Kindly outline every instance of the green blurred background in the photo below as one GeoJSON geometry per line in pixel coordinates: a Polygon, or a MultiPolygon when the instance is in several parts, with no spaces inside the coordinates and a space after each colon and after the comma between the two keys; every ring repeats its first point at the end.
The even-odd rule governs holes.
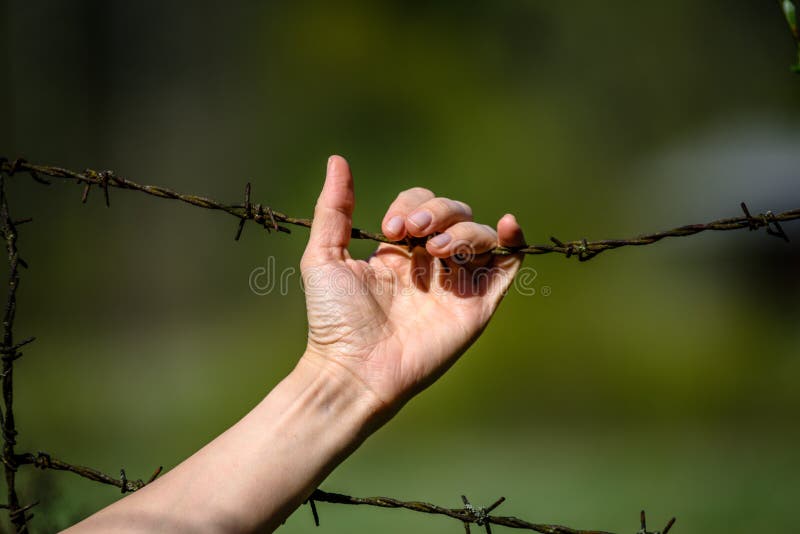
{"type": "MultiPolygon", "coordinates": [[[[356,226],[377,230],[386,206],[400,190],[419,184],[471,204],[478,219],[493,224],[504,212],[516,213],[530,241],[618,237],[736,214],[745,199],[753,212],[800,206],[800,78],[788,71],[795,51],[777,2],[730,0],[519,2],[158,2],[5,0],[1,13],[0,154],[73,168],[111,169],[131,179],[238,203],[245,181],[252,181],[255,199],[297,216],[310,216],[330,153],[348,156],[357,181],[356,226]]],[[[444,378],[417,399],[334,472],[322,488],[361,496],[382,495],[459,507],[462,492],[478,505],[508,497],[498,513],[586,528],[634,533],[640,508],[647,509],[654,528],[676,514],[678,533],[793,531],[800,494],[798,312],[800,249],[759,231],[699,236],[606,253],[586,264],[556,256],[528,257],[536,295],[511,293],[482,338],[444,378]]],[[[259,296],[249,290],[249,274],[275,256],[277,269],[296,268],[308,234],[267,235],[250,224],[237,244],[233,218],[127,191],[112,191],[109,210],[96,190],[82,206],[80,187],[59,182],[48,188],[16,177],[10,185],[13,216],[35,218],[21,229],[20,252],[32,267],[22,273],[16,336],[38,336],[16,366],[15,384],[20,450],[45,451],[72,462],[144,479],[161,463],[170,469],[246,412],[290,369],[304,348],[305,318],[301,291],[259,296]]],[[[120,497],[118,491],[68,474],[28,470],[20,483],[25,500],[40,499],[32,525],[37,533],[61,528],[120,497]]],[[[461,532],[461,524],[406,512],[319,504],[323,532],[461,532]]],[[[281,530],[288,533],[312,531],[311,512],[303,506],[281,530]]],[[[366,257],[373,245],[354,242],[352,252],[366,257]]],[[[800,240],[800,226],[786,224],[787,233],[800,240]]]]}

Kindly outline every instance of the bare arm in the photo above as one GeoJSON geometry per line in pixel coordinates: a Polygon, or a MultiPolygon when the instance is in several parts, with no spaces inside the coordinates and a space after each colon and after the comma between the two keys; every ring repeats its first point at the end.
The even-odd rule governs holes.
{"type": "Polygon", "coordinates": [[[336,466],[415,395],[444,373],[482,332],[520,266],[521,256],[492,256],[486,252],[498,245],[513,247],[525,244],[522,233],[514,217],[506,214],[495,229],[472,222],[471,209],[463,203],[436,197],[428,190],[417,188],[401,193],[388,210],[382,225],[384,233],[392,239],[440,234],[412,252],[392,245],[381,245],[369,261],[353,260],[347,251],[354,207],[354,188],[349,168],[343,157],[330,157],[325,184],[316,206],[313,227],[301,265],[306,295],[309,326],[308,347],[293,371],[240,421],[163,477],[72,527],[69,532],[257,532],[273,530],[293,512],[336,466]]]}

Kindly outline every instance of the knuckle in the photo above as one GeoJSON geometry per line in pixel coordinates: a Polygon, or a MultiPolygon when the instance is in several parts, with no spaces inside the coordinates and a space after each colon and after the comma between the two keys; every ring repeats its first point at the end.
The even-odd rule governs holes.
{"type": "Polygon", "coordinates": [[[433,192],[427,188],[416,186],[402,192],[398,195],[398,199],[406,197],[425,198],[432,198],[435,196],[433,192]]]}
{"type": "Polygon", "coordinates": [[[452,235],[454,240],[462,240],[469,239],[471,235],[471,230],[467,222],[459,222],[450,226],[445,230],[452,235]]]}
{"type": "Polygon", "coordinates": [[[456,234],[458,239],[471,243],[479,247],[489,246],[496,242],[496,235],[493,229],[489,226],[482,224],[471,222],[465,222],[456,225],[447,231],[456,234]]]}
{"type": "Polygon", "coordinates": [[[300,263],[299,263],[301,271],[304,272],[311,267],[311,259],[308,254],[304,254],[301,258],[300,263]]]}
{"type": "Polygon", "coordinates": [[[453,202],[457,205],[459,210],[460,210],[465,214],[470,217],[472,216],[472,210],[470,206],[462,201],[455,200],[451,202],[453,202]]]}
{"type": "Polygon", "coordinates": [[[444,215],[448,213],[453,211],[456,207],[453,201],[449,199],[442,197],[438,197],[429,201],[429,207],[435,214],[440,215],[444,215]]]}

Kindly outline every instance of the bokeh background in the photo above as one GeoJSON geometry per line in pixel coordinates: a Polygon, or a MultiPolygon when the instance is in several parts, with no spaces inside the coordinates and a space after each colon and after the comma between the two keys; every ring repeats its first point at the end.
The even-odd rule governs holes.
{"type": "MultiPolygon", "coordinates": [[[[357,180],[356,226],[376,230],[388,204],[400,190],[419,184],[471,204],[478,219],[492,224],[505,212],[517,213],[530,242],[619,237],[737,214],[744,199],[754,212],[800,206],[800,77],[788,72],[795,50],[776,2],[733,0],[519,2],[140,2],[4,0],[0,20],[0,154],[73,168],[111,169],[132,179],[238,203],[246,181],[252,181],[255,199],[297,216],[310,216],[330,153],[348,156],[357,180]]],[[[699,236],[606,253],[586,264],[556,256],[529,257],[535,295],[511,293],[483,337],[445,377],[417,399],[333,473],[323,488],[361,496],[384,495],[459,507],[462,492],[478,505],[508,497],[498,512],[537,521],[633,533],[642,507],[657,527],[676,514],[679,534],[796,530],[800,458],[798,454],[800,250],[761,231],[699,236]]],[[[269,235],[249,224],[240,242],[233,242],[236,222],[221,214],[124,191],[112,191],[109,210],[96,190],[82,206],[80,187],[59,182],[47,188],[16,177],[9,186],[14,217],[34,217],[21,231],[20,249],[31,268],[21,274],[17,337],[38,336],[16,365],[15,388],[20,450],[45,451],[72,462],[145,479],[158,464],[171,468],[241,416],[290,370],[305,346],[303,294],[295,283],[287,294],[255,295],[248,286],[250,273],[274,257],[277,269],[297,268],[308,233],[269,235]]],[[[32,525],[37,533],[62,528],[120,497],[119,492],[65,473],[26,471],[20,484],[25,499],[40,499],[32,525]]],[[[451,520],[403,512],[320,504],[321,532],[460,532],[462,527],[451,520]]],[[[304,506],[280,529],[288,534],[313,530],[311,512],[304,506]]],[[[373,245],[354,242],[352,253],[367,256],[373,245]]],[[[800,226],[786,224],[788,234],[800,241],[800,226]]]]}

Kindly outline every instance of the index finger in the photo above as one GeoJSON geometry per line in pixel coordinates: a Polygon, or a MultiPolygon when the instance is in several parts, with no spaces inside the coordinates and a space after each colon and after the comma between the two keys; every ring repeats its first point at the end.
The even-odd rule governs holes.
{"type": "Polygon", "coordinates": [[[419,187],[415,187],[400,193],[390,206],[387,211],[382,223],[382,232],[389,238],[395,240],[399,240],[405,237],[406,233],[406,227],[405,222],[408,215],[419,206],[425,202],[435,197],[434,193],[425,188],[419,187]]]}

